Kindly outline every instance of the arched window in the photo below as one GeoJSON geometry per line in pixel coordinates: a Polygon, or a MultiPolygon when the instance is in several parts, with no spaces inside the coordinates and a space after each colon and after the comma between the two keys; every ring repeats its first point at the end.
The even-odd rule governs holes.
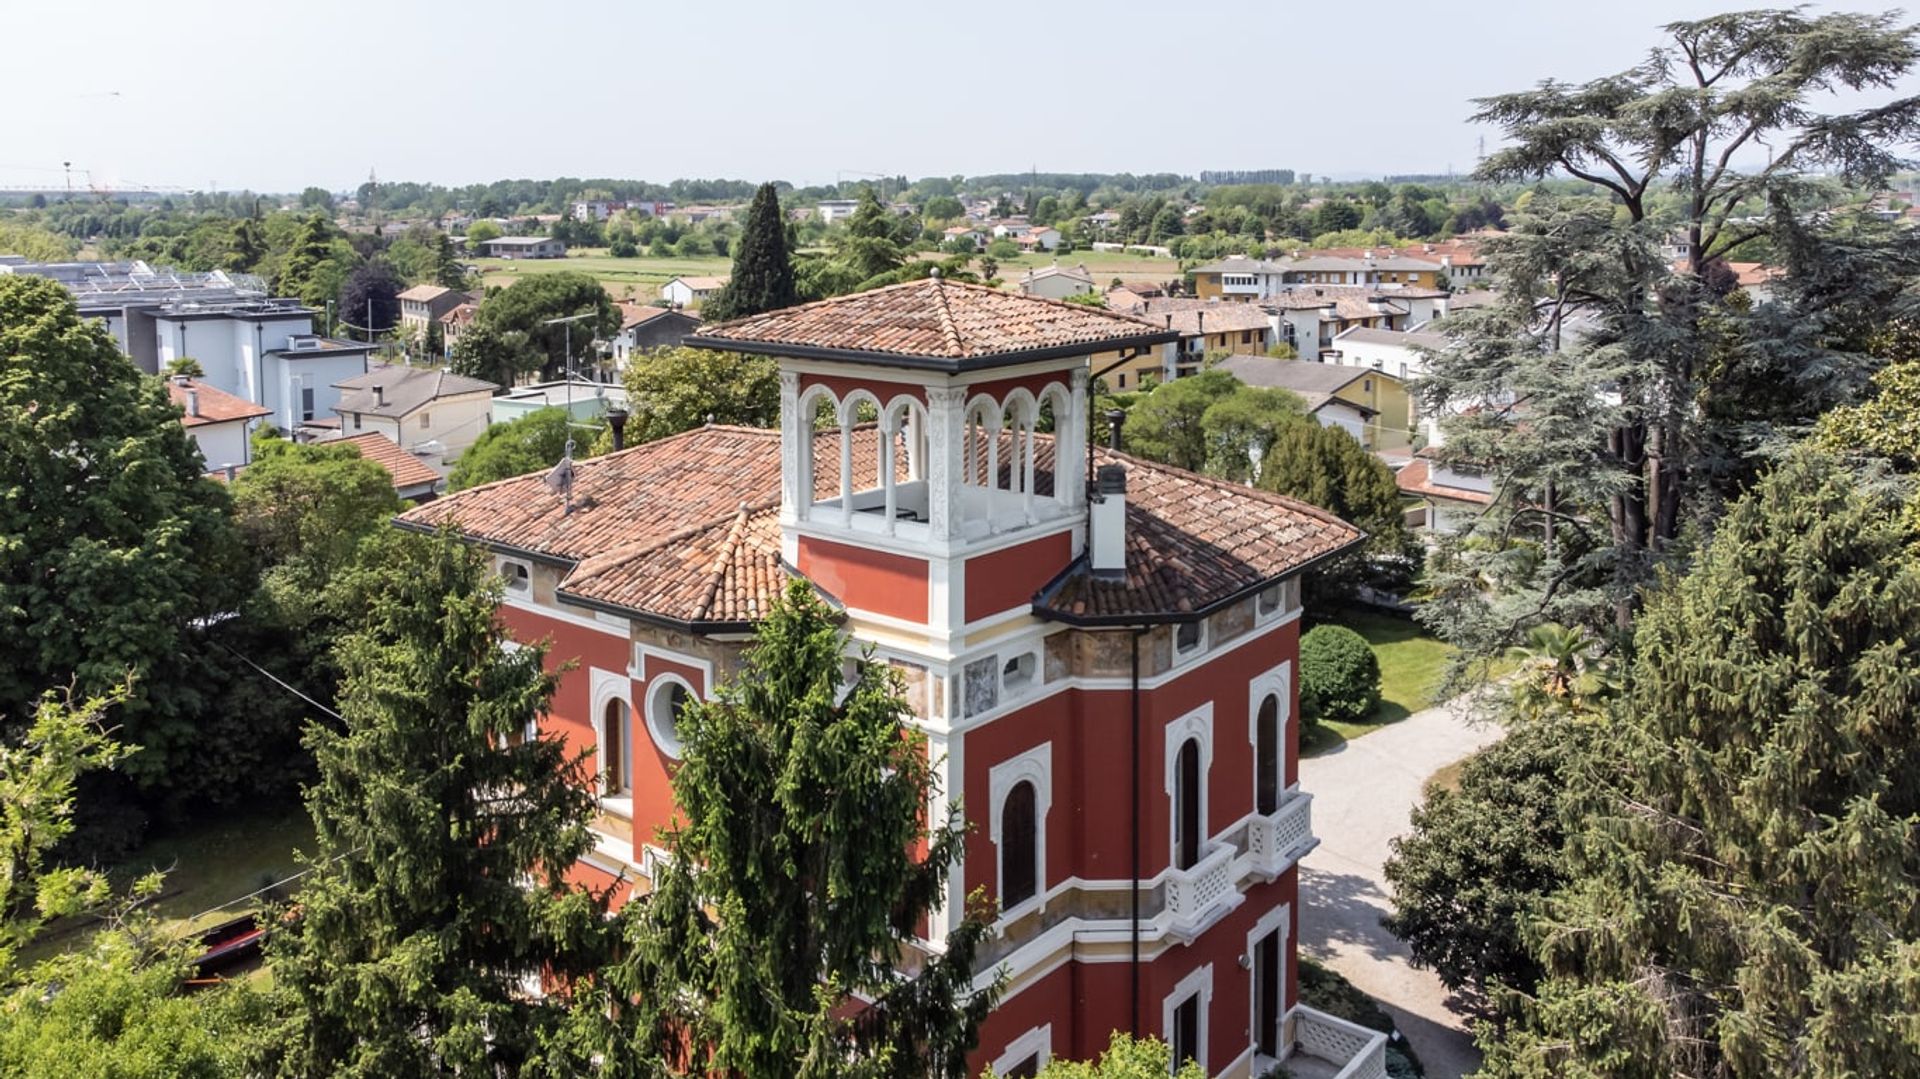
{"type": "Polygon", "coordinates": [[[1279,705],[1277,696],[1269,695],[1261,701],[1256,721],[1256,810],[1263,816],[1277,811],[1280,783],[1280,754],[1279,705]]]}
{"type": "Polygon", "coordinates": [[[607,796],[618,796],[627,790],[626,770],[627,762],[625,729],[627,708],[625,702],[616,698],[607,702],[604,709],[599,751],[603,793],[607,796]]]}
{"type": "Polygon", "coordinates": [[[1201,749],[1198,739],[1188,738],[1179,748],[1176,763],[1176,777],[1174,797],[1175,867],[1181,870],[1191,869],[1200,859],[1203,839],[1201,749]]]}
{"type": "Polygon", "coordinates": [[[1035,896],[1038,885],[1038,862],[1036,791],[1032,782],[1023,780],[1013,786],[1007,795],[1002,810],[1000,847],[1000,902],[1002,910],[1010,909],[1035,896]]]}

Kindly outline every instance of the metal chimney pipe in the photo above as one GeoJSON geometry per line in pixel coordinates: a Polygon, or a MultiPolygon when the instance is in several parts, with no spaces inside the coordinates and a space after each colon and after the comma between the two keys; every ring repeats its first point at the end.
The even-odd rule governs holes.
{"type": "Polygon", "coordinates": [[[196,418],[201,416],[197,389],[189,388],[186,391],[186,416],[196,418]]]}
{"type": "Polygon", "coordinates": [[[629,417],[627,409],[617,407],[608,410],[605,414],[611,433],[613,450],[617,452],[625,448],[624,437],[624,428],[629,417]]]}
{"type": "Polygon", "coordinates": [[[1109,448],[1115,451],[1121,451],[1123,442],[1122,433],[1126,415],[1124,410],[1116,408],[1107,410],[1105,414],[1110,430],[1109,448]]]}

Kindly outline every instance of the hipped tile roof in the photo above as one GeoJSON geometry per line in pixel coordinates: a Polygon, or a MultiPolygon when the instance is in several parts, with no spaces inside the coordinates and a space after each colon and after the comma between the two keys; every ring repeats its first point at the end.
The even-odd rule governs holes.
{"type": "MultiPolygon", "coordinates": [[[[403,525],[424,530],[452,523],[480,542],[567,565],[559,596],[690,627],[737,627],[763,617],[790,573],[779,559],[779,435],[771,430],[713,425],[576,464],[571,513],[536,473],[455,493],[402,515],[403,525]]],[[[1035,609],[1070,621],[1177,617],[1224,601],[1362,539],[1360,530],[1303,503],[1101,449],[1095,464],[1119,463],[1129,468],[1129,567],[1124,580],[1095,579],[1081,566],[1067,567],[1035,609]]],[[[838,470],[838,431],[826,431],[816,437],[818,494],[828,496],[838,470]]],[[[1052,490],[1053,442],[1042,435],[1035,443],[1037,493],[1052,490]]],[[[867,427],[855,439],[854,475],[872,475],[877,439],[867,427]]]]}
{"type": "Polygon", "coordinates": [[[166,379],[167,390],[171,401],[183,411],[181,423],[188,428],[209,424],[240,421],[271,414],[271,410],[218,388],[198,379],[187,378],[183,383],[181,375],[166,379]],[[188,390],[194,391],[194,403],[198,414],[185,414],[189,404],[188,390]]]}
{"type": "Polygon", "coordinates": [[[687,344],[779,354],[783,348],[877,357],[912,357],[959,363],[1076,348],[1095,354],[1144,337],[1172,340],[1160,327],[1133,317],[1080,305],[930,277],[709,326],[688,337],[687,344]]]}
{"type": "Polygon", "coordinates": [[[438,484],[440,477],[433,469],[399,446],[383,433],[372,432],[319,444],[352,446],[362,457],[379,465],[389,474],[396,491],[404,491],[423,486],[431,488],[438,484]]]}

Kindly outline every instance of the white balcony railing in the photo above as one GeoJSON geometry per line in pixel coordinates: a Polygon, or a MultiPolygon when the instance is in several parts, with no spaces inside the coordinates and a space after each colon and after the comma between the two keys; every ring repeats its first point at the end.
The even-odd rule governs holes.
{"type": "Polygon", "coordinates": [[[1247,838],[1247,870],[1269,881],[1275,879],[1311,850],[1315,842],[1311,825],[1311,794],[1294,791],[1287,794],[1272,814],[1254,816],[1249,823],[1247,838]]]}
{"type": "Polygon", "coordinates": [[[1190,937],[1206,927],[1215,914],[1224,912],[1238,896],[1232,865],[1236,851],[1232,845],[1219,844],[1190,869],[1170,871],[1166,882],[1166,908],[1170,930],[1175,936],[1190,937]]]}
{"type": "Polygon", "coordinates": [[[1387,1035],[1299,1004],[1292,1010],[1293,1040],[1298,1047],[1297,1054],[1314,1058],[1337,1068],[1334,1079],[1387,1079],[1385,1060],[1387,1035]]]}

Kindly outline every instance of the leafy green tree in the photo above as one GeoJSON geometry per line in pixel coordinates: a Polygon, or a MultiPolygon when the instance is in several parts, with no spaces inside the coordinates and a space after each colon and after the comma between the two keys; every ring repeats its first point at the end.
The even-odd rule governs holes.
{"type": "Polygon", "coordinates": [[[1831,90],[1891,90],[1920,57],[1915,30],[1888,14],[1818,14],[1794,8],[1729,13],[1665,26],[1666,41],[1633,67],[1577,85],[1555,82],[1481,100],[1475,121],[1501,128],[1510,144],[1486,158],[1477,175],[1495,183],[1564,176],[1605,194],[1600,201],[1538,192],[1512,219],[1509,236],[1484,248],[1504,302],[1446,319],[1454,345],[1433,358],[1422,395],[1424,412],[1449,417],[1449,452],[1487,468],[1500,496],[1478,524],[1457,538],[1457,570],[1436,577],[1428,616],[1457,644],[1492,655],[1540,620],[1624,633],[1657,569],[1685,549],[1683,529],[1711,523],[1721,504],[1753,480],[1771,433],[1798,426],[1851,394],[1872,365],[1857,341],[1858,326],[1879,323],[1913,268],[1911,243],[1862,231],[1838,214],[1812,218],[1798,210],[1817,171],[1863,187],[1878,186],[1899,163],[1892,150],[1920,132],[1920,98],[1906,97],[1848,112],[1824,112],[1831,90]],[[1772,302],[1754,308],[1713,288],[1714,261],[1755,240],[1774,243],[1788,256],[1772,302]],[[1684,269],[1677,274],[1656,245],[1663,233],[1684,241],[1684,269]],[[1764,168],[1737,167],[1757,147],[1767,148],[1764,168]],[[1520,542],[1542,549],[1518,572],[1520,542]]]}
{"type": "Polygon", "coordinates": [[[77,250],[77,244],[69,238],[23,221],[0,219],[0,251],[21,256],[32,261],[64,261],[73,258],[77,250]]]}
{"type": "Polygon", "coordinates": [[[456,289],[465,289],[470,283],[467,271],[460,264],[450,237],[432,225],[418,224],[410,228],[388,248],[387,257],[408,282],[416,285],[427,284],[456,289]]]}
{"type": "Polygon", "coordinates": [[[1163,244],[1176,237],[1183,235],[1185,231],[1185,223],[1181,211],[1175,206],[1169,205],[1164,207],[1153,217],[1148,230],[1147,242],[1151,244],[1163,244]]]}
{"type": "Polygon", "coordinates": [[[1206,440],[1208,474],[1238,482],[1246,482],[1257,476],[1261,464],[1270,454],[1281,431],[1291,424],[1313,422],[1306,418],[1304,401],[1290,390],[1242,386],[1208,406],[1201,417],[1201,428],[1206,440]]]}
{"type": "Polygon", "coordinates": [[[311,307],[320,308],[339,296],[346,281],[351,255],[337,230],[324,212],[316,211],[304,221],[279,262],[278,275],[273,284],[277,294],[295,297],[311,307]]]}
{"type": "Polygon", "coordinates": [[[1390,584],[1404,583],[1416,560],[1417,542],[1406,525],[1400,493],[1393,471],[1341,427],[1303,421],[1280,428],[1263,459],[1259,488],[1297,498],[1331,512],[1368,532],[1369,539],[1363,551],[1337,558],[1310,571],[1307,581],[1309,603],[1317,607],[1350,593],[1357,586],[1381,576],[1390,584]]]}
{"type": "Polygon", "coordinates": [[[651,441],[694,428],[710,422],[760,427],[777,426],[779,411],[779,389],[777,365],[767,357],[684,347],[661,349],[633,361],[622,376],[630,400],[636,403],[629,427],[632,443],[651,441]]]}
{"type": "Polygon", "coordinates": [[[453,491],[550,468],[562,458],[569,440],[574,440],[574,459],[585,458],[605,425],[604,420],[569,420],[565,408],[556,406],[538,409],[512,422],[491,424],[461,456],[448,477],[448,488],[453,491]]]}
{"type": "Polygon", "coordinates": [[[573,270],[524,276],[506,289],[489,295],[481,304],[475,322],[493,329],[505,342],[511,334],[523,335],[525,350],[518,358],[517,367],[524,372],[538,371],[547,380],[560,379],[569,368],[567,353],[569,342],[576,372],[582,359],[592,356],[595,337],[610,338],[620,327],[620,312],[602,286],[593,277],[573,270]],[[551,320],[584,314],[590,317],[570,324],[551,324],[551,320]]]}
{"type": "Polygon", "coordinates": [[[530,353],[526,334],[518,330],[502,331],[486,323],[475,321],[462,330],[451,351],[448,368],[454,373],[488,381],[503,387],[513,387],[523,373],[523,358],[530,353]]]}
{"type": "Polygon", "coordinates": [[[1920,711],[1920,573],[1893,501],[1817,455],[1796,454],[1731,507],[1689,574],[1663,583],[1639,615],[1626,690],[1592,766],[1574,789],[1568,883],[1531,929],[1546,976],[1535,995],[1517,998],[1518,1028],[1486,1043],[1489,1076],[1822,1076],[1903,1074],[1920,1055],[1920,1029],[1892,1018],[1920,1011],[1920,906],[1912,902],[1912,882],[1920,871],[1920,749],[1909,720],[1920,711]]]}
{"type": "Polygon", "coordinates": [[[965,213],[965,208],[958,198],[951,195],[938,195],[928,199],[922,206],[922,215],[930,222],[947,222],[963,217],[965,213]]]}
{"type": "Polygon", "coordinates": [[[894,960],[913,945],[916,925],[943,900],[949,872],[961,853],[962,830],[953,815],[929,828],[925,819],[936,781],[925,740],[910,727],[898,675],[869,655],[856,661],[850,681],[842,681],[846,642],[835,617],[803,581],[794,581],[758,630],[743,671],[707,703],[691,705],[678,722],[687,749],[674,783],[681,822],[662,836],[668,850],[647,903],[632,905],[627,957],[610,982],[636,1003],[629,1013],[639,1037],[670,1057],[685,1052],[684,1074],[728,1073],[765,1077],[965,1075],[965,1055],[997,992],[972,989],[973,958],[988,924],[977,910],[967,912],[915,974],[899,976],[894,960]],[[850,997],[874,1002],[849,1014],[850,997]]]}
{"type": "Polygon", "coordinates": [[[200,738],[195,719],[202,688],[167,675],[183,655],[197,652],[195,623],[232,610],[253,585],[247,560],[232,528],[226,492],[202,476],[204,466],[158,379],[144,378],[98,322],[82,321],[68,291],[48,279],[20,276],[0,278],[0,529],[0,725],[17,731],[46,686],[72,684],[79,695],[96,695],[134,675],[137,684],[121,715],[128,738],[142,748],[127,764],[127,773],[154,790],[164,789],[186,767],[200,738]]]}
{"type": "Polygon", "coordinates": [[[905,262],[906,253],[896,232],[895,215],[881,205],[871,185],[863,185],[854,212],[849,216],[843,229],[834,239],[835,260],[847,268],[851,277],[862,282],[897,269],[905,262]]]}
{"type": "Polygon", "coordinates": [[[1349,201],[1344,199],[1327,199],[1313,211],[1312,222],[1316,235],[1360,228],[1362,221],[1361,211],[1349,201]]]}
{"type": "Polygon", "coordinates": [[[1122,434],[1126,450],[1152,460],[1194,471],[1204,471],[1212,455],[1203,421],[1209,408],[1243,390],[1242,384],[1226,371],[1204,370],[1194,375],[1158,384],[1129,410],[1122,434]]]}
{"type": "Polygon", "coordinates": [[[1414,810],[1409,832],[1395,839],[1384,871],[1393,891],[1394,910],[1385,927],[1408,945],[1416,964],[1434,970],[1444,985],[1486,1007],[1501,988],[1533,992],[1541,976],[1540,963],[1521,930],[1544,909],[1544,901],[1566,881],[1561,794],[1575,783],[1575,772],[1598,727],[1594,723],[1530,722],[1515,724],[1504,738],[1466,760],[1456,789],[1430,788],[1422,805],[1414,810]]]}
{"type": "Polygon", "coordinates": [[[523,988],[527,978],[543,974],[561,984],[591,974],[604,959],[606,896],[575,889],[563,875],[594,844],[587,826],[595,805],[584,763],[557,736],[521,737],[548,708],[557,675],[544,670],[544,647],[508,651],[497,611],[501,591],[485,553],[447,532],[434,537],[393,534],[345,587],[359,596],[361,617],[340,646],[342,731],[316,726],[311,737],[321,776],[306,795],[318,842],[299,901],[271,948],[272,968],[286,1019],[273,1048],[281,1074],[359,1076],[516,1075],[546,1054],[550,1034],[567,1024],[567,993],[532,998],[523,988]]]}
{"type": "Polygon", "coordinates": [[[309,186],[302,191],[299,201],[300,208],[325,212],[331,212],[335,206],[332,194],[324,188],[313,186],[309,186]]]}
{"type": "Polygon", "coordinates": [[[1170,1046],[1152,1037],[1136,1039],[1121,1031],[1113,1031],[1108,1046],[1096,1061],[1053,1060],[1039,1074],[1040,1079],[1166,1079],[1170,1075],[1175,1079],[1203,1079],[1206,1073],[1198,1062],[1188,1059],[1177,1071],[1172,1066],[1170,1046]]]}
{"type": "Polygon", "coordinates": [[[1334,624],[1320,624],[1302,635],[1300,646],[1300,694],[1302,718],[1309,722],[1331,721],[1358,722],[1371,717],[1380,700],[1381,674],[1377,656],[1364,637],[1350,628],[1334,624]]]}
{"type": "Polygon", "coordinates": [[[487,241],[500,238],[503,234],[501,227],[494,221],[483,219],[472,222],[466,229],[465,238],[469,251],[478,255],[478,247],[487,241]]]}
{"type": "Polygon", "coordinates": [[[787,224],[774,183],[762,184],[749,208],[728,284],[703,304],[702,315],[710,321],[724,321],[792,306],[797,300],[794,268],[787,246],[787,224]]]}

